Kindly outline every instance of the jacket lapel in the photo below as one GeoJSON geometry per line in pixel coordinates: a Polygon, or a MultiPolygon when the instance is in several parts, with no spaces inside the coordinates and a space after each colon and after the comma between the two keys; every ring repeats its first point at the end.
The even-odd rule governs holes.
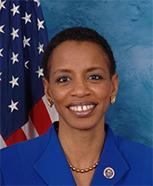
{"type": "Polygon", "coordinates": [[[107,125],[106,126],[106,132],[107,130],[104,146],[103,151],[102,151],[99,164],[96,169],[91,185],[115,185],[118,181],[122,179],[125,174],[129,171],[129,167],[123,156],[119,150],[118,147],[118,143],[117,139],[107,125]],[[107,173],[108,168],[110,171],[111,169],[112,176],[107,173]]]}
{"type": "Polygon", "coordinates": [[[50,137],[50,140],[45,150],[42,154],[41,156],[36,163],[35,162],[34,168],[42,179],[49,185],[75,185],[75,182],[64,155],[64,153],[61,146],[56,133],[54,126],[52,126],[49,133],[50,137]]]}

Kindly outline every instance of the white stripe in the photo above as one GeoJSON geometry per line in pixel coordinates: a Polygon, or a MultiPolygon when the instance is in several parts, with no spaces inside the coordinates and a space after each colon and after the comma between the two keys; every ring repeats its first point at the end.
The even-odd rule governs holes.
{"type": "Polygon", "coordinates": [[[47,99],[45,95],[42,97],[42,99],[45,105],[50,117],[52,122],[58,121],[59,119],[58,113],[57,112],[54,106],[54,105],[51,107],[50,107],[47,99]]]}
{"type": "Polygon", "coordinates": [[[31,139],[39,136],[39,135],[34,126],[30,118],[29,117],[29,121],[20,128],[22,129],[24,133],[27,138],[27,139],[31,139]]]}
{"type": "Polygon", "coordinates": [[[7,146],[4,140],[3,139],[3,138],[0,134],[0,149],[1,149],[7,146]]]}

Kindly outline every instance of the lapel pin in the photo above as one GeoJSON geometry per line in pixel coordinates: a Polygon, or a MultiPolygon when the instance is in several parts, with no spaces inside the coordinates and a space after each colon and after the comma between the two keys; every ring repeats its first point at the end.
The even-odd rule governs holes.
{"type": "Polygon", "coordinates": [[[114,169],[110,167],[106,167],[103,172],[103,175],[108,179],[112,179],[114,177],[115,173],[114,169]]]}

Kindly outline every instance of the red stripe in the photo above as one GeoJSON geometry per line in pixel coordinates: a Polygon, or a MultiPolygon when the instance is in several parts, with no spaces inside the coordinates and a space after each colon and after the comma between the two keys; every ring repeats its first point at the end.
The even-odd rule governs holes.
{"type": "Polygon", "coordinates": [[[27,139],[22,129],[18,129],[18,130],[14,132],[11,136],[6,139],[5,142],[7,146],[11,145],[15,143],[27,140],[27,139]]]}
{"type": "Polygon", "coordinates": [[[42,99],[40,99],[35,105],[32,109],[30,113],[30,117],[32,121],[32,122],[36,129],[39,135],[43,134],[47,131],[51,124],[51,120],[48,112],[44,103],[42,99]]]}

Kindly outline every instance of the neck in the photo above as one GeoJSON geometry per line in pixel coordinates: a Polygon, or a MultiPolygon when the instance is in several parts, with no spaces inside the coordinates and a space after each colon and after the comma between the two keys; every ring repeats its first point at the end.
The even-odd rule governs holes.
{"type": "Polygon", "coordinates": [[[94,128],[87,130],[80,130],[69,127],[69,126],[59,122],[59,133],[58,131],[59,139],[60,141],[67,158],[68,161],[74,166],[80,168],[84,168],[88,167],[94,163],[98,161],[100,154],[102,150],[105,136],[104,125],[104,123],[101,123],[94,128]]]}

